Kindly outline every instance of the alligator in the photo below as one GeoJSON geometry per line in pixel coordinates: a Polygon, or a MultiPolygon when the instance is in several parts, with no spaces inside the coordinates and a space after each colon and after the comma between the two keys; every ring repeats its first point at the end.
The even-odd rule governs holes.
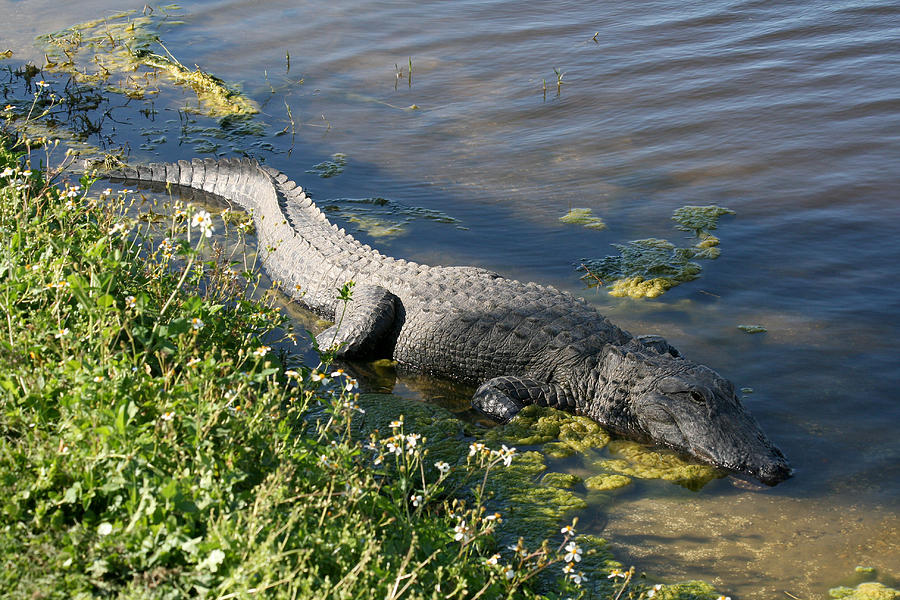
{"type": "Polygon", "coordinates": [[[661,336],[634,336],[614,325],[587,301],[553,287],[505,278],[490,270],[469,266],[432,266],[385,256],[330,223],[300,186],[277,170],[246,159],[202,159],[126,167],[108,175],[111,180],[201,190],[235,203],[253,215],[264,268],[286,294],[336,324],[315,337],[319,345],[346,359],[390,357],[403,366],[440,377],[461,380],[478,385],[472,400],[474,409],[498,422],[507,422],[528,404],[548,406],[590,417],[606,429],[624,437],[669,448],[735,474],[748,475],[772,486],[793,474],[785,457],[767,438],[735,393],[733,384],[709,368],[686,359],[661,336]],[[336,291],[349,281],[354,282],[350,302],[340,300],[336,291]]]}

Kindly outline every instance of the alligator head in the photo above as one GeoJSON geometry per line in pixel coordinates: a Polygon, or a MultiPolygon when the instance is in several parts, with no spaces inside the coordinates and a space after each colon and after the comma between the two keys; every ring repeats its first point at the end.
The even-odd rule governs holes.
{"type": "Polygon", "coordinates": [[[621,433],[668,447],[722,469],[751,476],[768,485],[775,485],[791,476],[792,471],[785,457],[768,439],[736,395],[733,384],[709,368],[680,357],[676,351],[666,345],[660,347],[646,346],[616,354],[614,370],[628,372],[633,376],[625,399],[630,417],[619,428],[621,433]]]}

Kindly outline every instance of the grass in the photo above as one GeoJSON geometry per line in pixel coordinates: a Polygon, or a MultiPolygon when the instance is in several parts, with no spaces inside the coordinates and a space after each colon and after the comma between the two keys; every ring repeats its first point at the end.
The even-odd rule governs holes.
{"type": "Polygon", "coordinates": [[[0,337],[0,586],[10,597],[54,598],[121,597],[156,598],[317,597],[441,598],[575,596],[581,593],[574,532],[533,549],[499,549],[494,532],[502,519],[484,510],[491,473],[512,462],[515,450],[474,445],[467,458],[454,465],[428,459],[426,441],[397,421],[388,433],[355,434],[350,422],[361,412],[354,380],[327,364],[286,370],[269,345],[282,317],[268,302],[254,299],[256,277],[243,261],[213,244],[212,231],[230,225],[198,207],[182,207],[160,225],[157,219],[135,218],[131,194],[92,190],[96,183],[87,177],[71,183],[62,168],[40,168],[53,162],[53,155],[6,134],[0,137],[0,232],[7,242],[0,253],[0,300],[5,318],[0,337]]]}

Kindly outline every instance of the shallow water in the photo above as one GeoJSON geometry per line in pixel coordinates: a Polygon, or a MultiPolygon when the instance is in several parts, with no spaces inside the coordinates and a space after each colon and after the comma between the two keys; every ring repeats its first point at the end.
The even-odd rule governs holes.
{"type": "MultiPolygon", "coordinates": [[[[312,3],[231,1],[193,2],[180,13],[186,23],[164,31],[165,43],[185,65],[197,64],[242,88],[262,106],[271,152],[258,147],[252,152],[300,181],[321,202],[380,197],[402,206],[437,211],[459,222],[425,218],[415,211],[402,233],[376,239],[359,230],[357,235],[390,255],[439,264],[477,264],[519,278],[549,283],[583,295],[632,333],[661,333],[692,359],[709,364],[742,387],[754,388],[745,403],[796,467],[796,477],[768,491],[741,490],[722,479],[695,493],[666,484],[641,483],[585,515],[581,521],[611,540],[619,557],[658,578],[708,578],[734,598],[820,597],[863,564],[900,577],[900,435],[897,273],[900,255],[900,5],[894,2],[759,2],[712,0],[693,7],[674,2],[604,3],[479,1],[400,3],[312,3]],[[584,286],[574,268],[581,259],[613,254],[608,244],[649,237],[683,241],[671,223],[672,210],[687,204],[720,204],[737,212],[719,224],[722,257],[704,263],[702,277],[653,300],[618,299],[584,286]],[[591,208],[609,227],[597,232],[557,221],[573,207],[591,208]],[[343,173],[325,180],[306,171],[339,151],[348,157],[343,173]],[[764,324],[768,333],[751,335],[736,329],[739,324],[764,324]],[[295,137],[272,135],[290,125],[286,103],[295,118],[295,137]],[[564,74],[559,89],[554,67],[564,74]]],[[[120,2],[0,1],[0,51],[13,48],[16,60],[44,60],[32,37],[120,10],[120,2]]],[[[196,144],[177,135],[177,112],[160,96],[153,124],[133,115],[115,134],[131,141],[136,159],[175,159],[195,155],[196,144]],[[167,141],[142,151],[136,131],[168,130],[167,141]]]]}

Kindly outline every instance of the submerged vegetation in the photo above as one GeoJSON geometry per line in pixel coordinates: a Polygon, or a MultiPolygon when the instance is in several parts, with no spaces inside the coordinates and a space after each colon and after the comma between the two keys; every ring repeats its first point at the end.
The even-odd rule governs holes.
{"type": "Polygon", "coordinates": [[[198,68],[190,69],[181,64],[162,44],[160,37],[161,29],[181,23],[172,14],[179,7],[171,5],[158,8],[159,15],[147,6],[141,15],[134,11],[127,11],[105,18],[83,23],[39,38],[47,55],[44,70],[69,74],[76,82],[105,87],[105,91],[122,94],[133,99],[158,94],[160,79],[191,88],[196,94],[198,105],[185,107],[189,111],[219,117],[254,114],[259,110],[250,100],[218,78],[198,68]]]}
{"type": "Polygon", "coordinates": [[[333,153],[330,160],[323,161],[313,166],[305,172],[317,175],[322,178],[328,178],[333,177],[342,173],[347,164],[347,158],[345,153],[333,153]]]}
{"type": "Polygon", "coordinates": [[[320,204],[320,208],[327,214],[343,219],[349,223],[350,227],[376,238],[387,238],[396,237],[407,233],[409,225],[417,219],[447,224],[460,224],[459,220],[441,211],[418,206],[410,206],[391,200],[379,197],[372,198],[341,198],[329,199],[320,204]]]}
{"type": "Polygon", "coordinates": [[[578,269],[586,273],[582,278],[589,286],[610,285],[609,295],[637,298],[653,298],[680,284],[696,279],[702,270],[701,266],[694,261],[700,259],[714,259],[719,257],[719,239],[709,232],[716,229],[719,217],[734,212],[716,205],[706,206],[685,206],[675,210],[672,217],[678,230],[692,232],[697,239],[694,245],[687,247],[677,247],[667,240],[654,238],[634,240],[624,244],[613,244],[620,254],[596,259],[584,259],[578,269]]]}

